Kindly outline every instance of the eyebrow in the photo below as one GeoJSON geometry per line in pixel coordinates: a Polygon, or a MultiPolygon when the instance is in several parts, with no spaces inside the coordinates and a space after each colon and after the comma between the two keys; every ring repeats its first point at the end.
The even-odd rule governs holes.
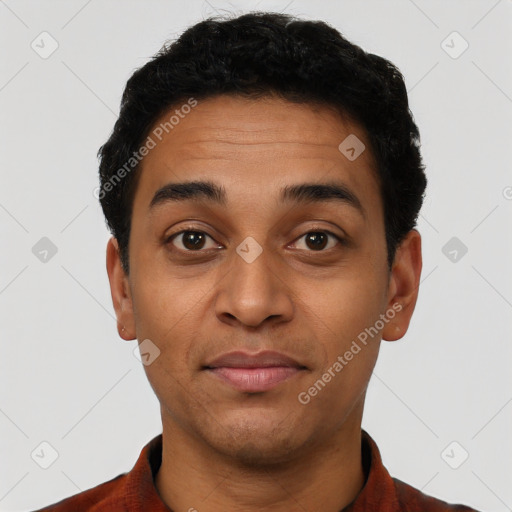
{"type": "MultiPolygon", "coordinates": [[[[284,186],[281,190],[280,197],[280,202],[311,203],[317,203],[334,201],[352,206],[366,219],[366,212],[357,196],[346,185],[336,182],[328,182],[318,183],[312,182],[284,186]]],[[[227,195],[224,187],[211,181],[190,181],[179,183],[168,183],[156,191],[149,206],[150,210],[167,203],[196,200],[197,201],[205,200],[224,207],[227,207],[227,195]]]]}

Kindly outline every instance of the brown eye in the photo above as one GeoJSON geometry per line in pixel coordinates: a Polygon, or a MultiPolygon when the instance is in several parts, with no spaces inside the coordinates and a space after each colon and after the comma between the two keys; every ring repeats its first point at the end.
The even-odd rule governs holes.
{"type": "MultiPolygon", "coordinates": [[[[330,237],[334,238],[338,242],[342,242],[342,239],[336,235],[326,230],[320,231],[313,231],[309,232],[302,236],[299,240],[303,238],[305,239],[305,244],[307,249],[318,252],[322,252],[325,248],[328,243],[328,238],[330,237]]],[[[336,243],[327,248],[329,249],[336,245],[336,243]]]]}
{"type": "Polygon", "coordinates": [[[205,248],[206,239],[209,238],[213,240],[210,236],[205,233],[201,231],[188,230],[184,230],[174,234],[168,240],[169,243],[173,243],[179,250],[186,251],[198,251],[205,248]],[[181,243],[181,247],[174,244],[175,240],[181,243]]]}

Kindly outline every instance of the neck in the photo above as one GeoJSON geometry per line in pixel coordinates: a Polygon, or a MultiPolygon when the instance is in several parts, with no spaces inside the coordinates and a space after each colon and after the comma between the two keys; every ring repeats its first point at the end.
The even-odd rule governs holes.
{"type": "Polygon", "coordinates": [[[364,485],[365,478],[361,455],[361,427],[362,407],[330,436],[323,437],[321,442],[310,443],[308,447],[300,450],[300,455],[281,462],[257,467],[245,464],[218,451],[174,422],[169,416],[162,415],[163,430],[162,463],[156,478],[156,486],[163,501],[172,511],[226,512],[224,510],[236,510],[242,512],[300,512],[306,510],[321,510],[325,512],[339,512],[355,499],[364,485]]]}

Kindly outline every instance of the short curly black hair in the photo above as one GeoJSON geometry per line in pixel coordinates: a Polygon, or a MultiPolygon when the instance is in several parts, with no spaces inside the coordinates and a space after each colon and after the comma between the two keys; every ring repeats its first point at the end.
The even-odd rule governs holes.
{"type": "Polygon", "coordinates": [[[193,97],[196,101],[223,94],[255,98],[275,95],[293,102],[322,104],[354,118],[366,131],[377,166],[384,211],[388,264],[391,269],[397,246],[415,225],[423,200],[427,182],[420,152],[420,135],[409,108],[406,88],[401,72],[388,60],[367,52],[347,40],[335,29],[323,21],[310,21],[279,13],[252,12],[236,17],[211,17],[190,27],[175,41],[166,43],[156,55],[129,78],[122,97],[119,117],[108,140],[98,151],[100,183],[98,194],[108,227],[119,244],[120,256],[124,271],[129,272],[128,248],[133,200],[140,166],[134,156],[140,157],[139,149],[153,125],[168,109],[193,97]],[[127,169],[129,160],[134,170],[127,169]]]}

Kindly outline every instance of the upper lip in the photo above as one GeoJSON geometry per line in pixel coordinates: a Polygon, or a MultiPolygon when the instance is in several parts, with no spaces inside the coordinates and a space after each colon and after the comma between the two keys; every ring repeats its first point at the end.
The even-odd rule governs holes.
{"type": "Polygon", "coordinates": [[[306,367],[290,357],[275,351],[266,350],[261,352],[251,354],[251,353],[240,351],[235,351],[223,354],[209,362],[205,367],[206,368],[228,367],[237,368],[250,368],[273,367],[293,367],[302,369],[306,367]]]}

